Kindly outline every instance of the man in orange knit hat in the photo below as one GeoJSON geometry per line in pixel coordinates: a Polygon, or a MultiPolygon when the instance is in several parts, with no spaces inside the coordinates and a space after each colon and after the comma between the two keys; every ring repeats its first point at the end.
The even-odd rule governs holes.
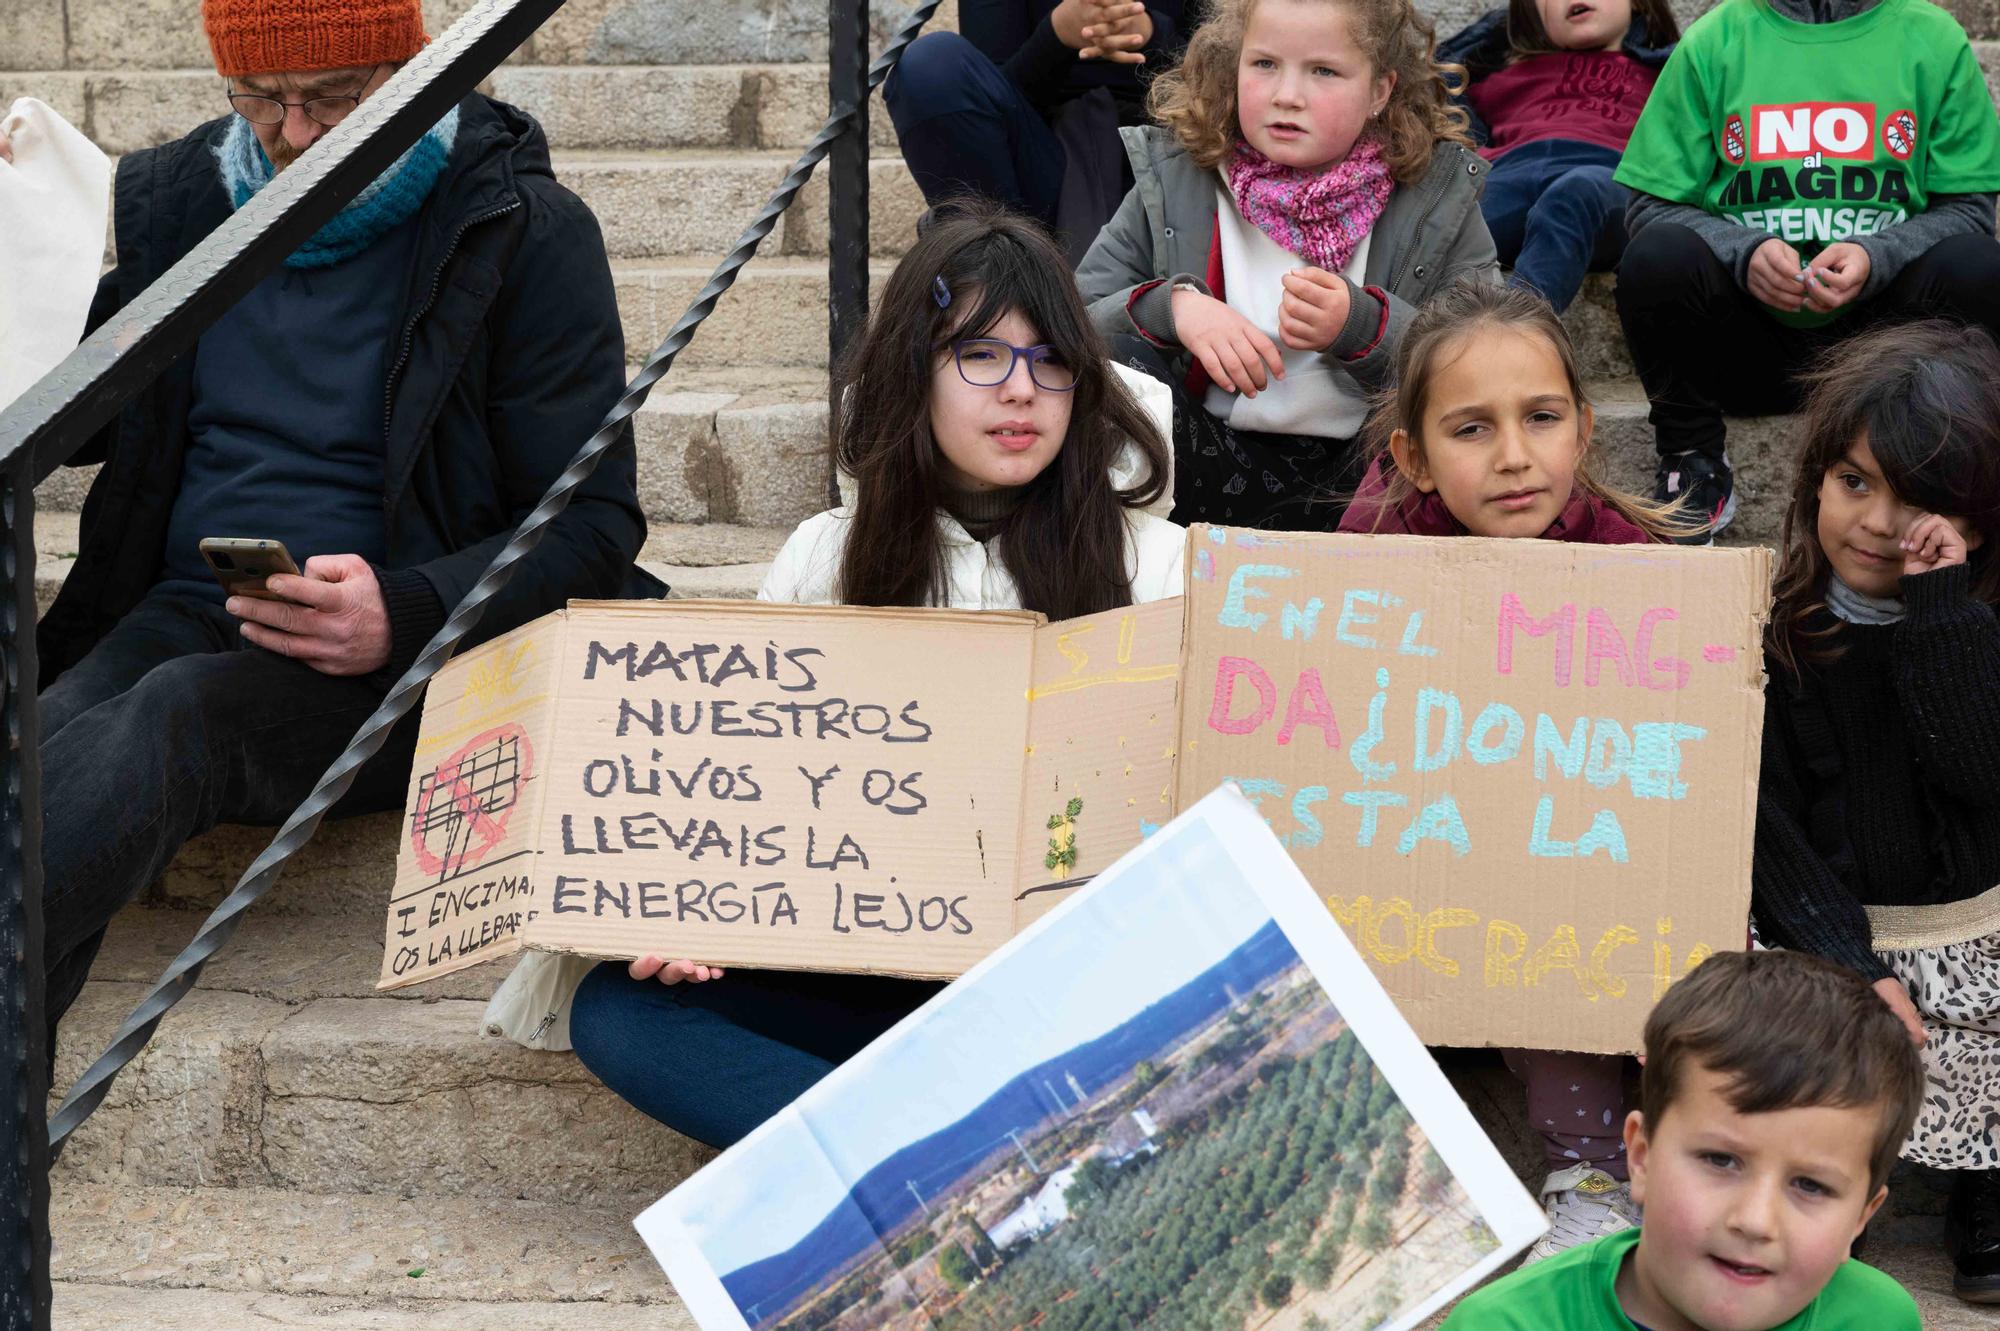
{"type": "MultiPolygon", "coordinates": [[[[624,350],[608,261],[595,219],[553,176],[543,131],[523,111],[472,94],[216,323],[72,461],[103,463],[84,508],[77,560],[41,626],[46,951],[51,1026],[78,993],[111,915],[162,872],[187,839],[220,822],[276,823],[300,801],[623,391],[624,350]],[[197,546],[212,536],[278,538],[302,564],[302,575],[269,577],[270,600],[222,592],[197,546]]],[[[89,323],[107,320],[380,87],[427,42],[418,0],[202,0],[227,115],[119,163],[115,208],[118,266],[102,280],[89,323]]],[[[664,590],[634,566],[644,537],[630,430],[487,609],[472,640],[495,636],[578,597],[648,596],[664,590]]],[[[359,776],[340,812],[400,805],[415,734],[413,715],[359,776]]]]}

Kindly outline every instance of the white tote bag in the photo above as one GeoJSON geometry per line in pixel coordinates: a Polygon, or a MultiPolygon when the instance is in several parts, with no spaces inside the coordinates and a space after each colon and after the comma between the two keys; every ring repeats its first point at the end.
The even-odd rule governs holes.
{"type": "Polygon", "coordinates": [[[0,121],[0,130],[11,140],[12,163],[0,159],[0,408],[6,407],[71,352],[81,338],[102,266],[112,172],[106,156],[51,108],[34,98],[21,98],[0,121]]]}
{"type": "Polygon", "coordinates": [[[573,997],[584,976],[599,962],[595,958],[526,950],[489,1001],[481,1025],[486,1034],[507,1038],[533,1050],[570,1051],[570,1017],[573,997]]]}

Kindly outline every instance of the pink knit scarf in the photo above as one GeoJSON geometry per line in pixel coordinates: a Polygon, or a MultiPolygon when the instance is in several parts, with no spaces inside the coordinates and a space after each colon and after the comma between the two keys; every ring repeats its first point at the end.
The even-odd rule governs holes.
{"type": "Polygon", "coordinates": [[[1380,215],[1394,186],[1379,140],[1367,135],[1336,165],[1316,172],[1277,164],[1247,143],[1240,142],[1227,164],[1227,180],[1239,212],[1278,244],[1330,273],[1343,270],[1380,215]]]}

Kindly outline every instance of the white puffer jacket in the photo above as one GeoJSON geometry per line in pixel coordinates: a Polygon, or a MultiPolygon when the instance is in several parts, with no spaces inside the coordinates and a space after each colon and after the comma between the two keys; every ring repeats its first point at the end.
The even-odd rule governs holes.
{"type": "MultiPolygon", "coordinates": [[[[780,551],[758,594],[759,600],[805,604],[834,604],[841,558],[853,524],[849,508],[827,511],[800,524],[780,551]]],[[[957,520],[940,511],[938,519],[948,569],[949,607],[985,610],[1021,608],[1019,593],[998,552],[972,538],[957,520]]],[[[1135,604],[1182,595],[1185,528],[1147,512],[1128,510],[1127,565],[1135,604]]]]}

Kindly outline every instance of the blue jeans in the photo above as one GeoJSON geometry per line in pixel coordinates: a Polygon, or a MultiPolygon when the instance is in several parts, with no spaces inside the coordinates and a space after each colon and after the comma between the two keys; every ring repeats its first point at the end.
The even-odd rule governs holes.
{"type": "Polygon", "coordinates": [[[934,32],[920,37],[909,46],[884,86],[884,97],[905,159],[928,204],[969,192],[1003,203],[1055,227],[1067,156],[1055,135],[1026,95],[981,51],[958,33],[934,32]]]}
{"type": "Polygon", "coordinates": [[[671,985],[630,979],[625,962],[606,962],[587,974],[574,997],[570,1034],[577,1057],[612,1091],[664,1125],[711,1146],[726,1147],[741,1139],[940,990],[940,984],[875,976],[732,970],[719,980],[671,985]]]}
{"type": "Polygon", "coordinates": [[[1480,206],[1502,262],[1513,266],[1513,282],[1541,292],[1560,313],[1574,300],[1587,272],[1614,269],[1625,246],[1624,214],[1631,191],[1612,180],[1621,154],[1602,146],[1569,140],[1540,140],[1512,149],[1492,164],[1480,206]]]}
{"type": "MultiPolygon", "coordinates": [[[[40,693],[45,943],[49,1032],[80,991],[109,921],[127,903],[162,874],[186,840],[223,822],[274,825],[288,815],[380,702],[387,686],[368,677],[334,677],[244,642],[237,621],[213,601],[154,592],[127,613],[86,656],[40,693]]],[[[399,807],[406,791],[417,718],[413,712],[359,774],[334,814],[399,807]]]]}

